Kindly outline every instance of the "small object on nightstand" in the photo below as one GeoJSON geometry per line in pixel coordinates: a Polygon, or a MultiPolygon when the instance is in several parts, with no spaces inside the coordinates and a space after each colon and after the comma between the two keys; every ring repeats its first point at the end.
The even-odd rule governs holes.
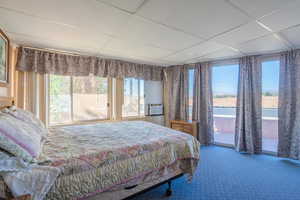
{"type": "Polygon", "coordinates": [[[181,120],[171,120],[170,123],[170,127],[173,129],[187,133],[195,137],[196,138],[197,138],[198,132],[198,122],[196,121],[189,122],[181,120]]]}

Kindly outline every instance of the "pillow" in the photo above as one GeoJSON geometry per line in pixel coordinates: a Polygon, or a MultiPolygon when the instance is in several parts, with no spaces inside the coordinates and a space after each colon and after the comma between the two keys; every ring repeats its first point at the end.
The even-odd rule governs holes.
{"type": "Polygon", "coordinates": [[[27,167],[28,167],[29,163],[25,163],[22,159],[18,158],[12,156],[7,153],[0,150],[0,174],[4,172],[11,172],[18,171],[27,167]]]}
{"type": "Polygon", "coordinates": [[[40,120],[35,116],[31,112],[20,109],[14,106],[11,106],[11,107],[3,109],[2,112],[5,113],[6,113],[22,121],[30,124],[39,132],[43,139],[43,140],[46,139],[46,138],[48,134],[48,130],[45,126],[41,120],[40,120]]]}
{"type": "Polygon", "coordinates": [[[29,162],[34,161],[38,157],[40,153],[42,148],[41,137],[37,130],[27,123],[17,119],[8,114],[4,113],[0,113],[0,148],[17,157],[29,162]]]}

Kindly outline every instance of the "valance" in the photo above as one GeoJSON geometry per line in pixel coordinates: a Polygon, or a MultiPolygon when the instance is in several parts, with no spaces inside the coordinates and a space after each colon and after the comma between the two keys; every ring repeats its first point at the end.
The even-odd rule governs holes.
{"type": "Polygon", "coordinates": [[[74,76],[86,76],[93,75],[103,77],[123,78],[128,77],[140,78],[146,80],[161,81],[163,78],[163,67],[150,65],[133,63],[119,60],[107,59],[97,57],[87,56],[82,56],[62,54],[62,53],[51,52],[29,48],[24,47],[20,47],[18,51],[18,56],[16,68],[18,71],[35,72],[42,74],[71,75],[74,76]]]}

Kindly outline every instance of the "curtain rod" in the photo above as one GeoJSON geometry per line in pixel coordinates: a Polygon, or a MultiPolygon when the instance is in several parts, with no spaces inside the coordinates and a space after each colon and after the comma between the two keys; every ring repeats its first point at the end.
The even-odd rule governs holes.
{"type": "Polygon", "coordinates": [[[44,52],[57,53],[68,55],[77,56],[89,56],[89,55],[77,53],[69,51],[58,50],[54,49],[44,48],[33,47],[27,46],[22,46],[22,47],[35,50],[44,51],[44,52]]]}
{"type": "MultiPolygon", "coordinates": [[[[57,53],[74,56],[89,56],[91,55],[82,54],[69,51],[58,50],[54,49],[45,48],[41,48],[26,46],[22,46],[25,48],[36,50],[38,50],[46,52],[57,53]]],[[[209,61],[205,61],[205,62],[209,62],[213,64],[218,64],[224,62],[236,61],[241,57],[236,57],[234,58],[222,59],[209,61]]],[[[266,58],[275,56],[279,56],[283,51],[279,51],[281,52],[272,52],[264,54],[259,55],[255,55],[261,58],[266,58]]],[[[202,61],[200,61],[196,63],[190,63],[174,65],[170,65],[168,66],[173,66],[190,65],[188,66],[193,67],[198,63],[202,61]]],[[[100,56],[95,56],[98,57],[100,56]]],[[[249,56],[251,56],[250,54],[249,56]]]]}
{"type": "MultiPolygon", "coordinates": [[[[28,46],[24,46],[20,45],[24,48],[26,48],[36,50],[47,52],[54,53],[58,53],[66,55],[77,56],[82,56],[91,57],[91,55],[76,53],[75,52],[59,50],[46,48],[41,48],[28,46]]],[[[92,55],[95,57],[105,59],[109,59],[118,60],[130,63],[139,64],[141,64],[135,61],[130,61],[122,60],[117,58],[113,58],[107,57],[103,55],[92,55]]],[[[153,66],[166,67],[162,65],[151,64],[147,64],[145,65],[153,66]]]]}
{"type": "Polygon", "coordinates": [[[232,63],[238,62],[239,58],[246,56],[256,56],[260,59],[273,59],[275,57],[279,57],[281,53],[286,52],[284,51],[281,51],[277,52],[273,52],[262,54],[257,55],[257,54],[250,55],[246,55],[238,57],[231,58],[225,59],[221,59],[206,61],[200,61],[195,63],[191,63],[175,65],[173,66],[188,65],[194,67],[197,63],[208,62],[212,64],[213,65],[219,65],[229,63],[229,64],[232,63]]]}

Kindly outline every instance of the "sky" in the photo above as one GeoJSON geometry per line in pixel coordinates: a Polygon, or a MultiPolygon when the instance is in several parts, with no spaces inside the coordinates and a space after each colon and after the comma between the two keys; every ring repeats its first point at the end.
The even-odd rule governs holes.
{"type": "MultiPolygon", "coordinates": [[[[217,66],[213,67],[212,73],[213,73],[212,77],[212,81],[213,91],[214,95],[221,95],[225,94],[236,95],[237,93],[238,77],[239,69],[238,65],[227,65],[223,66],[217,66]]],[[[279,79],[279,60],[275,61],[268,61],[262,63],[262,93],[267,92],[278,93],[279,79]]],[[[189,79],[189,83],[190,87],[189,92],[190,96],[192,96],[193,82],[193,70],[190,70],[189,74],[191,78],[189,79]]]]}
{"type": "Polygon", "coordinates": [[[277,59],[277,61],[273,61],[263,62],[262,67],[262,92],[273,92],[278,93],[279,83],[279,67],[280,63],[277,59]]]}
{"type": "Polygon", "coordinates": [[[191,69],[189,71],[189,97],[192,98],[193,96],[193,89],[194,75],[194,71],[195,70],[191,69]]]}
{"type": "MultiPolygon", "coordinates": [[[[239,69],[238,65],[225,65],[223,66],[214,66],[212,70],[212,77],[213,95],[222,95],[227,94],[236,96],[237,92],[239,69]]],[[[262,93],[267,92],[278,93],[279,79],[279,61],[278,60],[274,61],[267,61],[262,63],[262,93]]],[[[137,96],[138,90],[137,84],[138,80],[133,78],[126,79],[124,87],[125,91],[125,95],[131,95],[137,96]],[[133,88],[132,86],[133,91],[130,91],[130,81],[133,81],[133,88]]],[[[193,70],[189,70],[189,96],[192,97],[193,95],[193,83],[194,79],[193,70]]],[[[143,80],[141,83],[141,88],[143,88],[143,80]]]]}
{"type": "MultiPolygon", "coordinates": [[[[138,96],[138,82],[140,82],[140,88],[145,88],[144,87],[144,80],[133,78],[126,78],[124,82],[124,94],[127,95],[138,96]]],[[[140,91],[140,95],[143,96],[144,96],[144,90],[142,89],[140,91]]]]}
{"type": "Polygon", "coordinates": [[[216,95],[221,95],[225,94],[236,95],[237,93],[238,77],[239,69],[238,65],[228,65],[224,66],[217,66],[213,67],[212,74],[212,78],[213,94],[216,95]]]}

